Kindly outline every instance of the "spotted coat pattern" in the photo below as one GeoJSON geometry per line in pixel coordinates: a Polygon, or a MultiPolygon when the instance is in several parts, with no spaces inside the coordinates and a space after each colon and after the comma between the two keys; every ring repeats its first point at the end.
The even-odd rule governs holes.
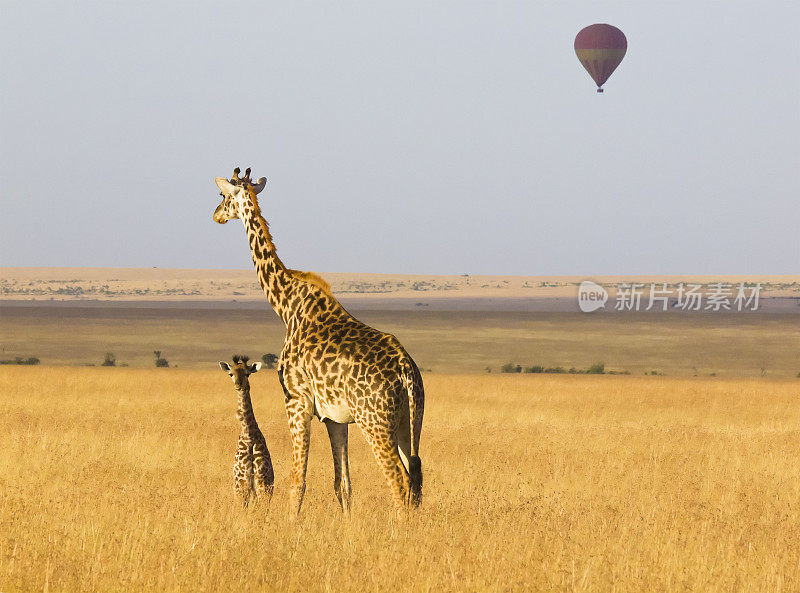
{"type": "Polygon", "coordinates": [[[249,376],[259,370],[261,362],[249,365],[246,358],[234,357],[232,366],[225,362],[219,362],[220,366],[232,379],[238,395],[238,403],[236,415],[241,424],[241,430],[238,441],[233,470],[234,493],[245,507],[253,497],[255,500],[269,502],[273,494],[274,473],[270,454],[264,437],[256,421],[251,402],[249,376]]]}
{"type": "Polygon", "coordinates": [[[243,221],[260,283],[270,304],[286,326],[286,338],[278,363],[278,376],[284,392],[286,411],[292,443],[292,460],[290,482],[290,515],[295,516],[300,511],[305,490],[311,420],[315,416],[326,424],[334,460],[334,490],[344,512],[349,512],[351,493],[347,447],[349,423],[355,423],[361,429],[388,484],[395,507],[417,506],[421,500],[422,474],[418,450],[424,410],[424,390],[420,370],[395,336],[379,331],[358,321],[335,299],[326,283],[316,275],[287,269],[277,255],[267,223],[261,214],[257,196],[267,181],[263,178],[254,185],[249,179],[249,168],[243,180],[239,178],[237,168],[232,179],[215,178],[223,199],[213,215],[218,223],[237,218],[243,221]]]}

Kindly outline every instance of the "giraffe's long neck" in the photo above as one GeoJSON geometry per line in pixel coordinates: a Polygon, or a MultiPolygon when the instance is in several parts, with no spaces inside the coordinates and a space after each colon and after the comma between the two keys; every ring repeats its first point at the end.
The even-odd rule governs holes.
{"type": "Polygon", "coordinates": [[[259,429],[256,421],[252,406],[249,385],[248,386],[244,386],[238,390],[239,399],[237,411],[236,415],[242,426],[242,432],[250,435],[251,431],[259,429]]]}
{"type": "Polygon", "coordinates": [[[298,282],[287,269],[278,256],[266,221],[262,216],[255,196],[251,195],[252,207],[246,207],[242,218],[248,237],[253,261],[256,268],[261,286],[271,306],[288,327],[294,314],[292,297],[298,282]]]}

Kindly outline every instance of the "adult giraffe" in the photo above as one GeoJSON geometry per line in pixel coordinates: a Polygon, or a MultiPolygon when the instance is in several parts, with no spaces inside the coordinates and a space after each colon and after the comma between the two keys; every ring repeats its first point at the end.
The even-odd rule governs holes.
{"type": "Polygon", "coordinates": [[[363,324],[346,311],[332,294],[327,283],[315,274],[287,269],[277,255],[267,222],[262,216],[256,196],[266,185],[266,177],[252,183],[249,167],[241,178],[237,166],[231,179],[214,178],[223,199],[212,216],[220,225],[232,219],[243,220],[260,283],[271,306],[286,325],[287,333],[278,364],[278,377],[283,389],[293,451],[290,484],[290,515],[295,518],[300,511],[304,494],[310,437],[310,426],[313,415],[325,423],[330,440],[334,464],[334,489],[343,511],[349,514],[351,493],[348,456],[348,424],[356,422],[368,442],[389,486],[395,507],[417,506],[421,498],[422,479],[421,462],[418,454],[424,407],[424,393],[421,375],[415,363],[395,337],[363,324]]]}

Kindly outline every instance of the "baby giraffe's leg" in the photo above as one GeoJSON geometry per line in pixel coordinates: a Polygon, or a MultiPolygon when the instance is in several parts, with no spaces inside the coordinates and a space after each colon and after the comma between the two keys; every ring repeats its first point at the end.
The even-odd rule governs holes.
{"type": "Polygon", "coordinates": [[[273,493],[274,473],[270,455],[263,435],[259,435],[254,439],[253,450],[254,483],[256,496],[264,501],[269,502],[273,493]]]}
{"type": "Polygon", "coordinates": [[[240,435],[238,442],[233,472],[234,482],[234,490],[235,494],[241,501],[243,506],[247,506],[253,486],[253,462],[250,443],[244,435],[240,435]]]}

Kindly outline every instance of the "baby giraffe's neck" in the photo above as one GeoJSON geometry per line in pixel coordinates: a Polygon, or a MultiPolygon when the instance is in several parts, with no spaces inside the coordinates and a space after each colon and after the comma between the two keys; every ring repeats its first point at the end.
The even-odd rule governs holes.
{"type": "Polygon", "coordinates": [[[242,432],[249,435],[253,431],[259,429],[253,412],[251,400],[249,384],[238,390],[239,400],[237,411],[237,419],[241,422],[242,428],[242,432]]]}

